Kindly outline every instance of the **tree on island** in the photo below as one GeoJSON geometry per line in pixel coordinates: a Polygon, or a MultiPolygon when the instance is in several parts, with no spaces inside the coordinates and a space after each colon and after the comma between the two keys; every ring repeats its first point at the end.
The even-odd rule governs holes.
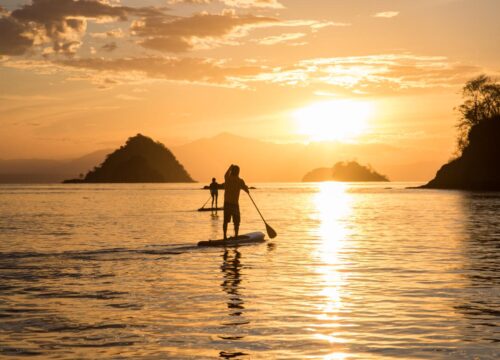
{"type": "Polygon", "coordinates": [[[152,182],[195,182],[177,160],[170,150],[166,148],[162,143],[153,141],[152,139],[141,134],[137,135],[128,139],[126,144],[107,156],[104,162],[87,173],[83,179],[66,180],[65,182],[108,183],[129,183],[152,182]]]}
{"type": "Polygon", "coordinates": [[[305,175],[302,181],[305,182],[334,181],[350,182],[367,181],[389,181],[387,177],[378,173],[368,165],[369,166],[363,166],[355,161],[348,162],[338,162],[331,168],[318,168],[311,171],[305,175]]]}
{"type": "Polygon", "coordinates": [[[461,117],[457,126],[459,130],[458,143],[458,149],[460,155],[469,144],[469,134],[472,128],[477,125],[486,120],[494,119],[500,117],[500,84],[493,80],[492,78],[485,75],[481,75],[466,83],[462,90],[464,100],[463,104],[458,107],[461,117]]]}
{"type": "Polygon", "coordinates": [[[437,173],[435,178],[422,187],[427,188],[460,189],[469,190],[500,190],[500,85],[497,80],[485,75],[481,75],[465,83],[463,90],[464,103],[457,108],[461,115],[457,126],[459,131],[458,140],[457,158],[444,165],[437,173]]]}

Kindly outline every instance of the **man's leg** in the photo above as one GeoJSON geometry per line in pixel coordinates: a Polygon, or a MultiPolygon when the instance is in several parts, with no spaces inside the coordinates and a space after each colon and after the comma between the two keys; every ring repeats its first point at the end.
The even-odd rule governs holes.
{"type": "Polygon", "coordinates": [[[234,210],[233,218],[234,230],[235,234],[235,238],[237,238],[238,237],[240,221],[240,216],[239,205],[237,205],[234,210]]]}
{"type": "Polygon", "coordinates": [[[224,220],[223,225],[223,239],[226,240],[227,238],[227,227],[228,223],[224,220]]]}
{"type": "Polygon", "coordinates": [[[211,202],[211,206],[213,209],[214,205],[214,201],[215,197],[214,194],[211,194],[212,199],[211,202]]]}
{"type": "Polygon", "coordinates": [[[239,223],[234,223],[234,227],[235,237],[236,238],[238,237],[239,227],[239,223]]]}
{"type": "Polygon", "coordinates": [[[226,240],[227,238],[227,231],[228,223],[229,223],[231,219],[231,215],[230,210],[224,203],[224,211],[223,230],[223,239],[226,240]]]}

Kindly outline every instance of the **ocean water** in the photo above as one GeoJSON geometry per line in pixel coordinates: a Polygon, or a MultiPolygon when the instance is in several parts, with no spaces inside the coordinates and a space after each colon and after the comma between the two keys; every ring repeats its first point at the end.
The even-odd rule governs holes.
{"type": "MultiPolygon", "coordinates": [[[[252,195],[269,224],[278,232],[278,237],[266,243],[235,248],[196,248],[197,241],[221,237],[222,214],[196,212],[210,195],[197,184],[75,185],[0,185],[0,358],[86,359],[103,358],[126,359],[415,359],[499,359],[500,351],[500,194],[429,190],[410,190],[402,183],[366,184],[325,183],[321,184],[256,184],[252,195]]],[[[266,229],[245,193],[241,193],[242,233],[266,229]]]]}

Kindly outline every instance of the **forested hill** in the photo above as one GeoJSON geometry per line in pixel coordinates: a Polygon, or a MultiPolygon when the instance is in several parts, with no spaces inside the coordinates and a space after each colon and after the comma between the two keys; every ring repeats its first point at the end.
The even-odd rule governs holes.
{"type": "Polygon", "coordinates": [[[481,75],[465,83],[463,90],[464,101],[458,108],[461,115],[458,124],[459,133],[458,140],[459,156],[441,167],[433,180],[422,187],[427,188],[452,189],[490,191],[500,191],[500,82],[496,79],[485,75],[481,75]]]}
{"type": "Polygon", "coordinates": [[[468,142],[461,155],[461,156],[442,166],[433,179],[423,187],[429,188],[454,189],[496,191],[500,191],[500,116],[483,121],[472,127],[468,136],[468,142]]]}
{"type": "Polygon", "coordinates": [[[140,134],[128,139],[126,144],[107,156],[104,162],[87,173],[83,179],[66,180],[65,182],[111,183],[166,182],[195,182],[185,169],[177,160],[171,151],[162,144],[154,141],[150,138],[140,134]]]}
{"type": "Polygon", "coordinates": [[[349,162],[338,162],[331,168],[318,168],[311,171],[304,176],[303,181],[306,182],[329,181],[342,181],[346,182],[367,181],[389,181],[386,177],[376,172],[368,166],[363,166],[354,161],[349,162]]]}

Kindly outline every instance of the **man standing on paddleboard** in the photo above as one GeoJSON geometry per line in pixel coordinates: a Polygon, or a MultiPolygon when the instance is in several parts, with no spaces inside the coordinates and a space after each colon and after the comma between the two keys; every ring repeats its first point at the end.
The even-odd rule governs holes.
{"type": "Polygon", "coordinates": [[[227,227],[232,218],[234,227],[235,237],[237,239],[240,223],[240,217],[239,200],[240,190],[243,190],[249,194],[249,189],[244,180],[239,177],[240,169],[238,165],[231,165],[225,174],[224,197],[224,215],[223,230],[224,240],[227,240],[227,227]]]}
{"type": "Polygon", "coordinates": [[[212,178],[212,181],[209,187],[212,200],[212,209],[217,209],[218,207],[218,190],[219,184],[217,183],[215,178],[212,178]],[[214,201],[215,203],[215,208],[214,205],[214,201]]]}

